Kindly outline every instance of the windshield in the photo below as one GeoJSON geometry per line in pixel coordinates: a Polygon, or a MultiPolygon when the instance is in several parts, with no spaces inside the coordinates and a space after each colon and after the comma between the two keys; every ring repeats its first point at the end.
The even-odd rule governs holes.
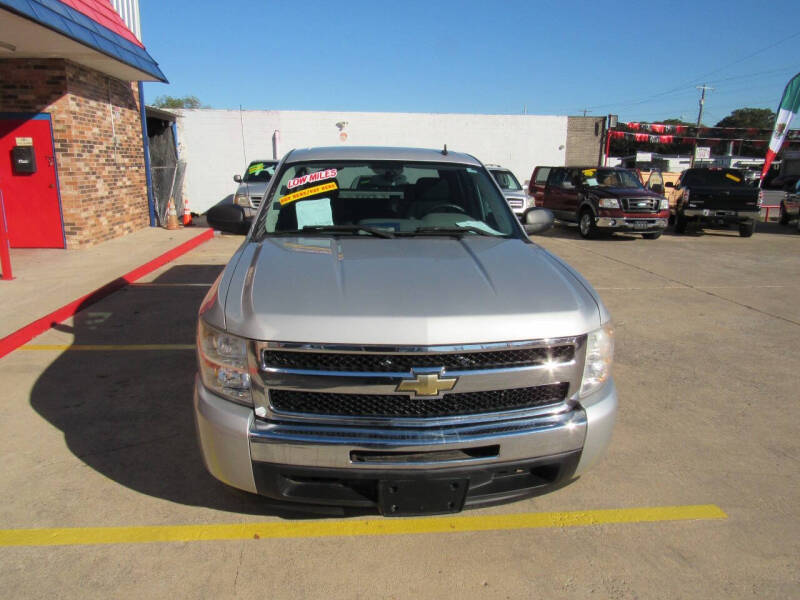
{"type": "Polygon", "coordinates": [[[522,189],[522,188],[515,176],[510,171],[504,170],[493,170],[490,171],[500,187],[504,190],[518,191],[522,189]]]}
{"type": "Polygon", "coordinates": [[[731,169],[698,169],[689,171],[685,175],[684,185],[691,186],[730,187],[739,187],[747,185],[742,171],[731,169]]]}
{"type": "Polygon", "coordinates": [[[242,178],[242,182],[268,182],[274,174],[277,163],[273,161],[253,161],[248,167],[242,178]]]}
{"type": "Polygon", "coordinates": [[[644,187],[637,175],[631,171],[626,170],[614,169],[593,168],[581,170],[581,179],[583,184],[589,187],[631,188],[640,189],[644,187]]]}
{"type": "Polygon", "coordinates": [[[272,187],[255,229],[255,236],[301,233],[305,235],[374,235],[377,231],[380,237],[423,235],[474,235],[513,236],[521,235],[506,202],[484,169],[463,165],[399,162],[334,161],[336,162],[291,164],[284,168],[276,185],[272,187]]]}

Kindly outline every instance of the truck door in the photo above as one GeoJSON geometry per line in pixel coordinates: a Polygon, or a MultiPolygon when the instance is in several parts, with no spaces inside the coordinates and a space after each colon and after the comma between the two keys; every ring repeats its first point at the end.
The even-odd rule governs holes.
{"type": "Polygon", "coordinates": [[[664,180],[662,175],[660,171],[654,169],[650,174],[645,187],[655,193],[660,194],[664,194],[664,180]]]}
{"type": "Polygon", "coordinates": [[[0,188],[2,192],[11,248],[65,248],[55,161],[49,115],[41,115],[32,119],[18,118],[0,118],[0,188]]]}
{"type": "Polygon", "coordinates": [[[577,213],[581,179],[580,172],[578,169],[566,169],[567,173],[564,181],[563,210],[565,214],[565,218],[569,218],[572,220],[577,220],[577,213]]]}
{"type": "Polygon", "coordinates": [[[535,206],[546,206],[545,201],[545,193],[548,177],[552,169],[551,167],[545,167],[541,166],[534,169],[529,185],[529,195],[533,197],[535,206]]]}
{"type": "Polygon", "coordinates": [[[552,210],[557,217],[562,218],[562,214],[564,203],[564,196],[566,192],[565,187],[565,179],[567,176],[567,170],[563,168],[555,168],[551,170],[548,180],[545,193],[545,199],[544,206],[552,210]]]}

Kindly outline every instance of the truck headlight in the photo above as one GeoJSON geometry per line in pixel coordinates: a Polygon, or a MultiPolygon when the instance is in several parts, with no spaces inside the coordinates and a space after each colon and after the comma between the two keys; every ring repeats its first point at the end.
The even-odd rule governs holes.
{"type": "Polygon", "coordinates": [[[250,206],[250,202],[248,196],[245,194],[239,194],[237,193],[234,197],[234,203],[239,206],[248,207],[250,206]]]}
{"type": "Polygon", "coordinates": [[[197,345],[199,368],[202,381],[207,388],[225,398],[244,405],[252,406],[251,385],[248,369],[247,340],[211,327],[200,318],[198,326],[197,345]]]}
{"type": "Polygon", "coordinates": [[[609,198],[599,199],[599,207],[609,209],[616,209],[621,208],[617,199],[609,198]]]}
{"type": "Polygon", "coordinates": [[[587,335],[585,363],[579,397],[583,398],[598,390],[610,376],[614,347],[614,331],[613,326],[610,322],[587,335]]]}
{"type": "Polygon", "coordinates": [[[669,202],[667,198],[661,198],[659,204],[659,210],[663,211],[664,210],[668,210],[669,208],[669,202]]]}

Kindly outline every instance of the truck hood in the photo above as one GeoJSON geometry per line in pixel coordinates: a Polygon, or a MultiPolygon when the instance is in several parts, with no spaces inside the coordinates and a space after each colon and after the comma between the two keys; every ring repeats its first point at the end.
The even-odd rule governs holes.
{"type": "Polygon", "coordinates": [[[515,239],[425,237],[385,239],[358,236],[335,239],[323,237],[275,237],[243,246],[225,298],[225,329],[243,337],[265,340],[313,343],[404,345],[440,345],[512,341],[584,334],[600,326],[600,307],[588,285],[541,247],[515,239]]]}
{"type": "Polygon", "coordinates": [[[256,195],[263,196],[270,182],[243,182],[239,184],[236,194],[256,195]]]}

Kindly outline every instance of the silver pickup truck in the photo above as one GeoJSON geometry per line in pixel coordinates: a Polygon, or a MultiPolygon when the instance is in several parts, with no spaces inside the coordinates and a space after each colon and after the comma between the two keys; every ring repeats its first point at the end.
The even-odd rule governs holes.
{"type": "Polygon", "coordinates": [[[195,386],[194,407],[200,446],[209,472],[228,485],[284,502],[376,510],[385,515],[434,514],[517,499],[560,487],[588,469],[608,447],[618,402],[611,372],[614,335],[609,314],[590,284],[564,262],[532,242],[527,235],[549,228],[553,216],[545,209],[531,209],[522,224],[515,218],[495,181],[476,158],[445,150],[346,147],[293,150],[279,164],[249,234],[210,291],[200,308],[197,342],[199,371],[195,386]]]}

